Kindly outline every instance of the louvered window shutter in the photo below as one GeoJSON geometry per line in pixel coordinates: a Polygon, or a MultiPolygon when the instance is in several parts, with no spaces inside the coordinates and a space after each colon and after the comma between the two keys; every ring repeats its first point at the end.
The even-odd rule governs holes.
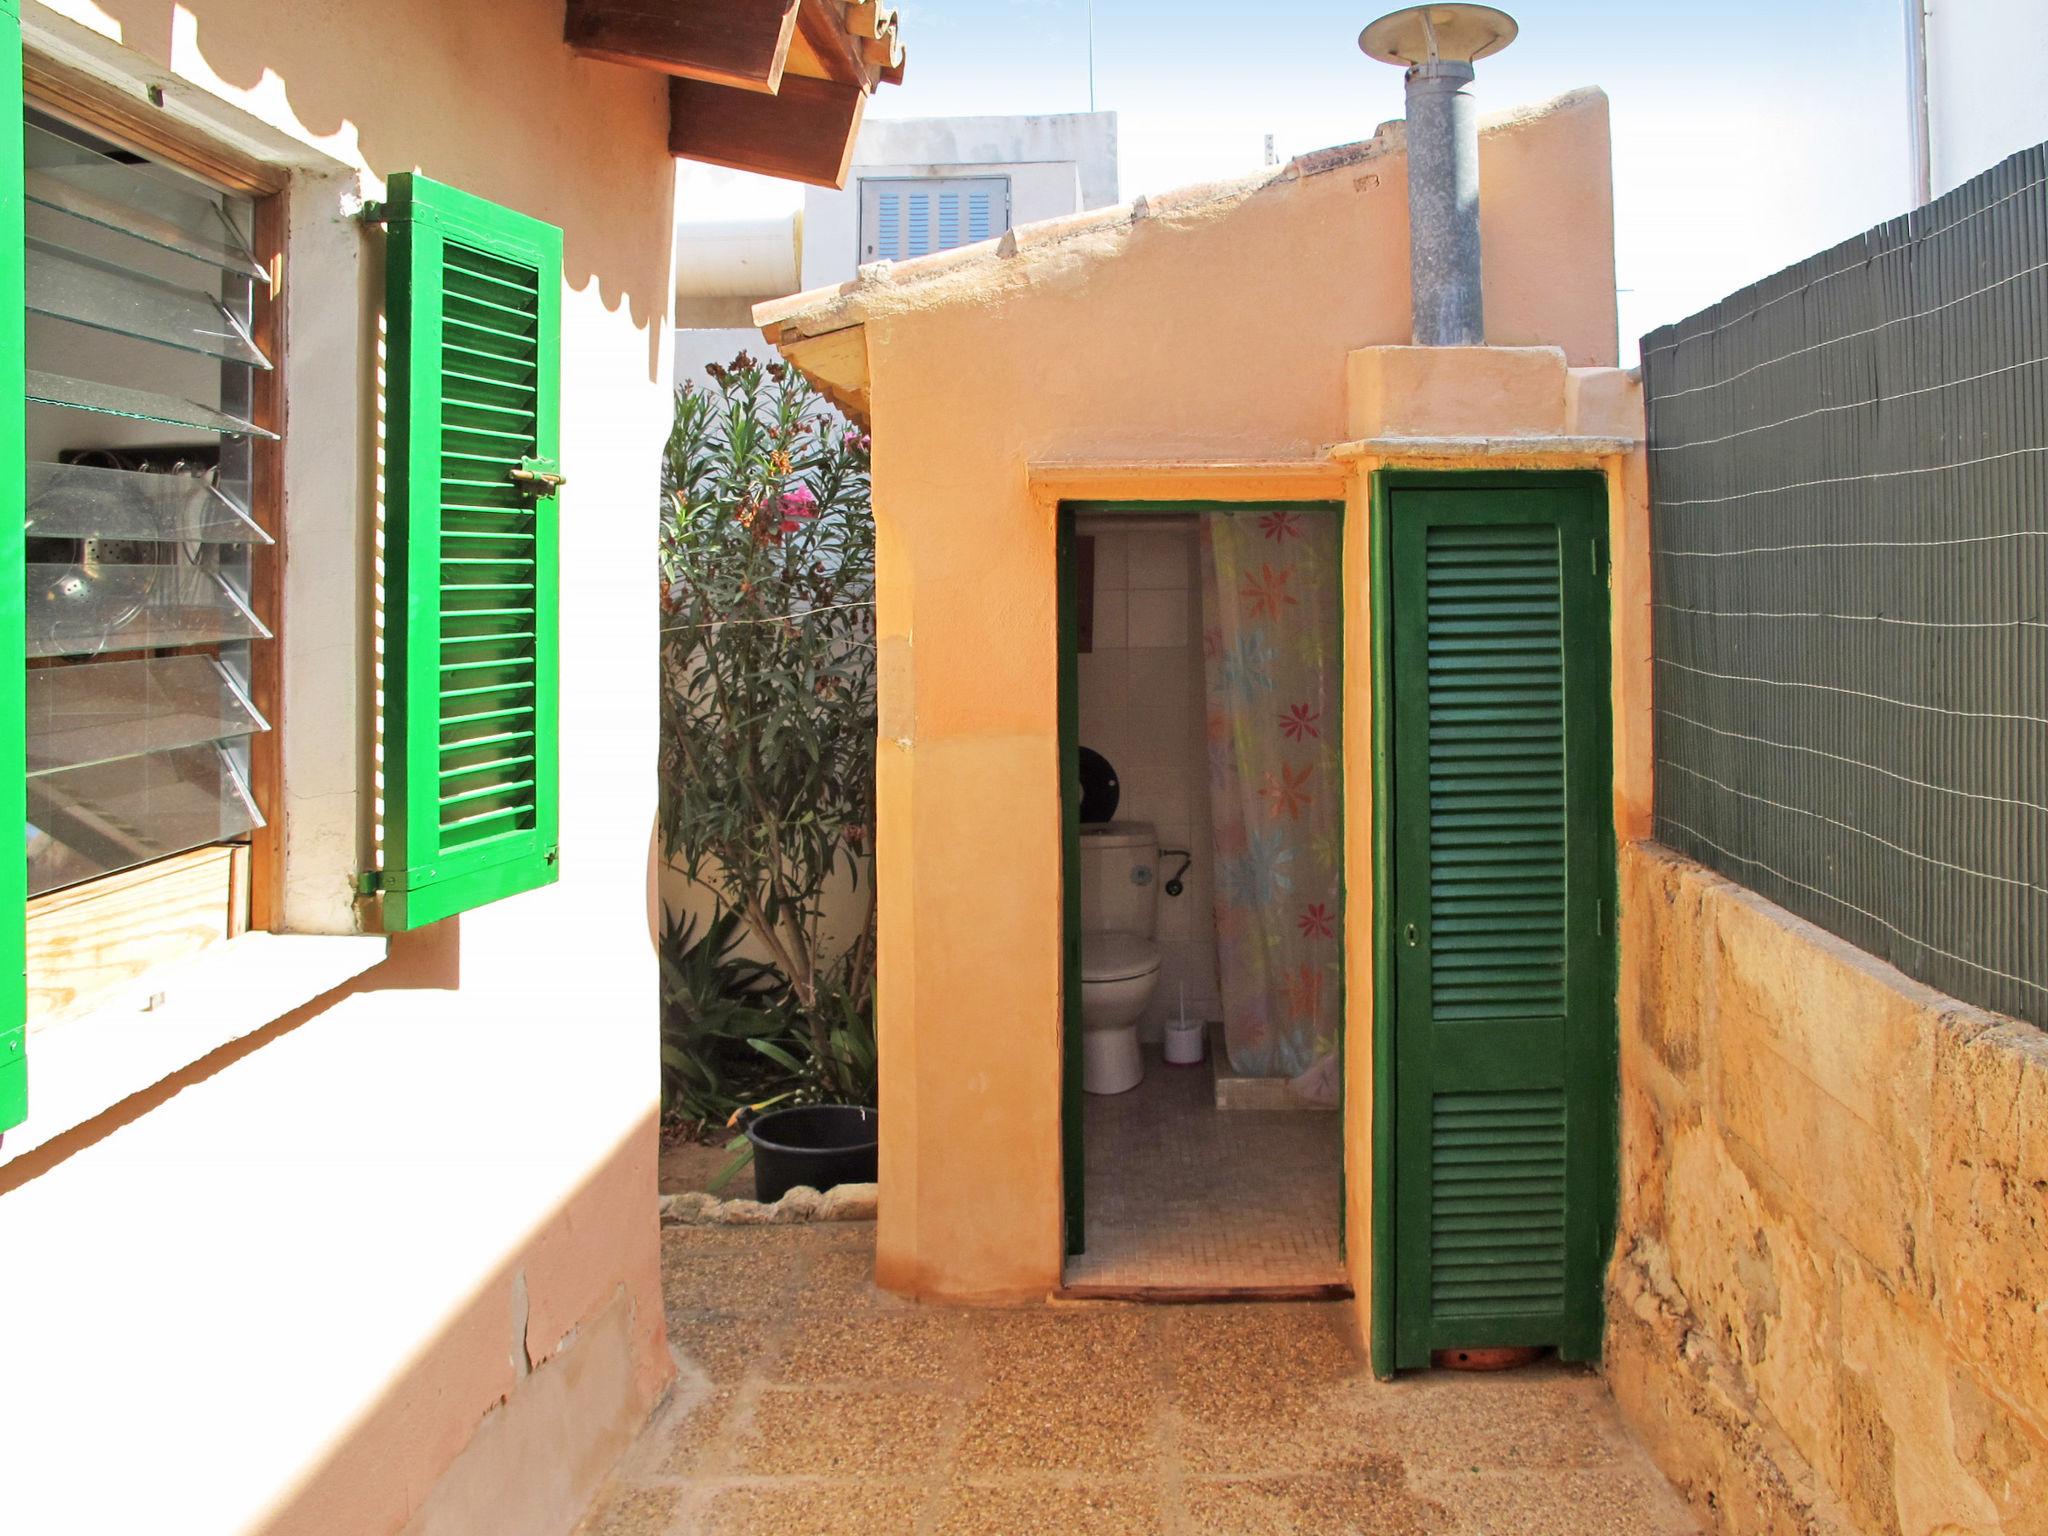
{"type": "Polygon", "coordinates": [[[559,383],[561,236],[558,229],[414,174],[392,176],[387,207],[388,422],[384,863],[381,879],[386,930],[412,928],[553,882],[557,873],[559,383]]]}
{"type": "Polygon", "coordinates": [[[864,178],[860,184],[861,261],[906,260],[993,238],[1010,228],[1010,195],[1008,178],[999,177],[972,178],[864,178]]]}
{"type": "MultiPolygon", "coordinates": [[[[24,653],[25,350],[24,217],[21,47],[17,0],[0,0],[0,366],[7,370],[0,382],[0,482],[9,487],[12,511],[0,516],[0,658],[16,658],[24,653]]],[[[27,1110],[25,952],[26,862],[19,850],[0,872],[0,1131],[23,1122],[27,1110]]],[[[18,826],[26,822],[26,773],[24,671],[18,662],[0,666],[0,761],[12,766],[0,773],[1,821],[18,826]]]]}

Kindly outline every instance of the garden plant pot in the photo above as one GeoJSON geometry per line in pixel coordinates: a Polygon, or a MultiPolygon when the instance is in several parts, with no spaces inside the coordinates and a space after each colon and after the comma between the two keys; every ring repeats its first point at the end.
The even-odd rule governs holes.
{"type": "Polygon", "coordinates": [[[790,1189],[802,1184],[823,1191],[839,1184],[871,1183],[877,1180],[877,1111],[854,1105],[827,1104],[779,1108],[763,1113],[746,1124],[745,1133],[752,1146],[756,1199],[764,1204],[777,1201],[790,1189]]]}

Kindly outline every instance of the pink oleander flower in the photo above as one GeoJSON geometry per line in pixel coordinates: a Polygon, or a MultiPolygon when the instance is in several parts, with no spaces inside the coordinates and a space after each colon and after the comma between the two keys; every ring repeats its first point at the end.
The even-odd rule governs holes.
{"type": "Polygon", "coordinates": [[[803,522],[816,516],[818,505],[815,495],[804,486],[798,485],[783,491],[778,499],[778,506],[781,513],[780,533],[787,534],[797,531],[803,522]]]}

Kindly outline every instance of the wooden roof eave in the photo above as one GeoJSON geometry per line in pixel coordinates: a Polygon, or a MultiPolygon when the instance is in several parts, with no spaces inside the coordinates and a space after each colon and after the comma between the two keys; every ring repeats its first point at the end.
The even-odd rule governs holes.
{"type": "Polygon", "coordinates": [[[677,157],[826,186],[844,187],[868,97],[883,83],[901,83],[904,55],[896,14],[877,0],[725,0],[713,5],[680,0],[566,0],[565,41],[583,56],[659,71],[670,77],[670,149],[677,157]]]}
{"type": "Polygon", "coordinates": [[[871,432],[872,424],[869,406],[869,372],[865,325],[858,324],[817,335],[805,335],[773,323],[763,326],[764,338],[823,395],[850,418],[871,432]]]}

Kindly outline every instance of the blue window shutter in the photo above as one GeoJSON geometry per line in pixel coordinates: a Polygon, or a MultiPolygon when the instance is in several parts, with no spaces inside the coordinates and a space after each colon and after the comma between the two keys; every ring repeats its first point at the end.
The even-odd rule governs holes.
{"type": "Polygon", "coordinates": [[[877,197],[875,259],[902,259],[902,200],[900,194],[886,190],[877,197]]]}
{"type": "Polygon", "coordinates": [[[1008,177],[865,178],[861,180],[858,245],[861,261],[913,259],[993,238],[1010,228],[1010,193],[1008,177]]]}
{"type": "Polygon", "coordinates": [[[932,239],[931,199],[928,192],[919,191],[909,195],[908,237],[905,244],[905,256],[912,258],[928,254],[933,250],[932,239]]]}

